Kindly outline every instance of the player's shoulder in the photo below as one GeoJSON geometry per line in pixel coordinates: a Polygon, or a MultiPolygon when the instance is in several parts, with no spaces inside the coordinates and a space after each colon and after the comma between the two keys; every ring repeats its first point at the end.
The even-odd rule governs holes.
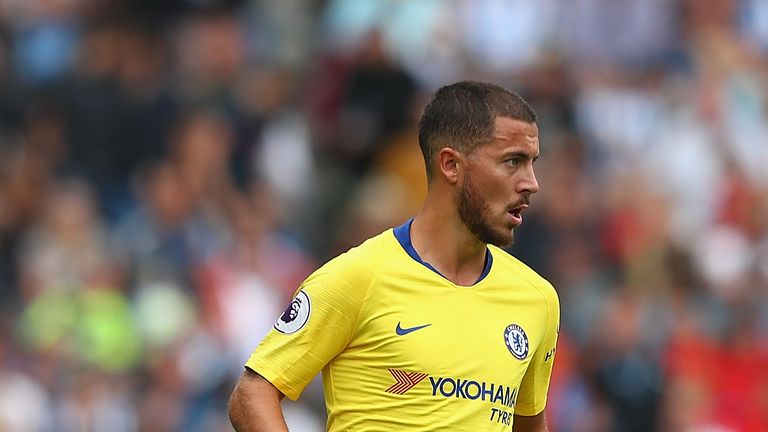
{"type": "Polygon", "coordinates": [[[337,259],[349,262],[354,261],[369,265],[376,265],[376,262],[392,254],[395,249],[396,241],[391,228],[367,239],[360,244],[339,255],[337,259]]]}
{"type": "Polygon", "coordinates": [[[369,276],[373,275],[382,262],[386,260],[388,256],[392,254],[393,249],[393,245],[396,241],[392,232],[392,228],[367,239],[360,244],[338,255],[330,260],[319,269],[320,272],[342,272],[346,273],[353,272],[369,276]]]}
{"type": "Polygon", "coordinates": [[[492,254],[494,261],[494,266],[499,266],[500,273],[508,275],[510,277],[523,278],[542,292],[547,298],[552,298],[557,302],[557,292],[550,282],[526,264],[506,251],[496,246],[487,245],[492,254]]]}

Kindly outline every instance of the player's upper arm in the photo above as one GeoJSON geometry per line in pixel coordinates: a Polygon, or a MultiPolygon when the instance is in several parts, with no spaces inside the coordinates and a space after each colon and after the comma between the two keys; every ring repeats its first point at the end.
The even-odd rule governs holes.
{"type": "Polygon", "coordinates": [[[513,432],[547,432],[546,420],[544,412],[543,412],[533,416],[527,416],[515,415],[513,422],[513,432]]]}
{"type": "Polygon", "coordinates": [[[258,374],[246,368],[232,393],[228,406],[228,414],[233,427],[238,431],[288,431],[285,423],[280,404],[283,394],[270,383],[258,374]]]}
{"type": "Polygon", "coordinates": [[[285,311],[277,320],[275,325],[249,359],[246,366],[261,375],[288,397],[295,400],[314,376],[332,359],[345,348],[355,333],[359,315],[366,299],[374,274],[366,257],[358,250],[353,250],[328,262],[306,279],[285,311]]]}
{"type": "Polygon", "coordinates": [[[560,322],[560,309],[558,296],[553,287],[547,282],[543,280],[543,284],[541,288],[546,304],[547,323],[542,341],[534,353],[521,383],[519,395],[515,409],[515,413],[524,416],[536,416],[542,413],[546,405],[548,391],[555,354],[560,322]]]}

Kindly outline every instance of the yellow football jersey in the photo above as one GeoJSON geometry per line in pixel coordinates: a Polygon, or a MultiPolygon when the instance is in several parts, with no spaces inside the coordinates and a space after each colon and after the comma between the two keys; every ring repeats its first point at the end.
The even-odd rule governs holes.
{"type": "Polygon", "coordinates": [[[514,414],[534,416],[545,408],[559,325],[559,303],[554,287],[528,267],[499,248],[488,246],[484,273],[472,287],[454,285],[421,259],[410,243],[410,222],[385,232],[335,258],[307,278],[284,313],[245,365],[267,379],[288,397],[295,400],[318,371],[322,370],[329,431],[510,431],[514,414]]]}

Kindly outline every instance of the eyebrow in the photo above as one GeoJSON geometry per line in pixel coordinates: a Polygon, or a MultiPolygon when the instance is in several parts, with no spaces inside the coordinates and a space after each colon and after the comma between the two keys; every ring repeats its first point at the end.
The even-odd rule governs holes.
{"type": "Polygon", "coordinates": [[[519,151],[515,151],[513,152],[505,153],[501,156],[505,159],[517,157],[528,159],[532,159],[534,162],[539,158],[540,154],[536,154],[536,155],[532,157],[529,153],[519,151]]]}

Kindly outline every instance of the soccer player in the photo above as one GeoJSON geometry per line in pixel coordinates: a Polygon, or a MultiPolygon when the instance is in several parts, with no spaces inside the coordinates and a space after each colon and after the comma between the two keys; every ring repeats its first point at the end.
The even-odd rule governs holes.
{"type": "Polygon", "coordinates": [[[514,229],[520,225],[531,195],[539,189],[533,166],[540,153],[535,112],[521,97],[499,86],[477,82],[461,82],[440,88],[426,105],[419,123],[419,141],[428,175],[428,191],[423,206],[414,218],[398,227],[384,232],[328,262],[306,279],[272,330],[251,356],[229,402],[229,414],[236,431],[287,431],[279,403],[284,395],[295,400],[318,371],[322,371],[328,431],[547,431],[544,412],[559,326],[559,301],[553,286],[525,265],[499,248],[512,243],[514,229]]]}

